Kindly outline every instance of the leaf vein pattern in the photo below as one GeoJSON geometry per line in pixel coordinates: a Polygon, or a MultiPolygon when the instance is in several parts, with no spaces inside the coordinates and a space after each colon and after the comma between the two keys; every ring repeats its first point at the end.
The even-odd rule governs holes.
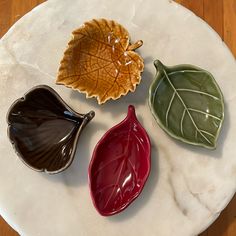
{"type": "Polygon", "coordinates": [[[75,32],[72,33],[75,35],[79,35],[79,34],[83,36],[87,37],[92,40],[100,44],[102,44],[108,47],[112,47],[112,45],[106,43],[96,39],[89,35],[84,34],[80,32],[79,33],[75,32]]]}
{"type": "Polygon", "coordinates": [[[108,189],[114,187],[118,187],[120,190],[119,192],[121,193],[121,189],[119,185],[114,184],[110,184],[103,187],[100,187],[99,191],[96,193],[99,194],[102,192],[103,192],[108,189]]]}
{"type": "Polygon", "coordinates": [[[138,182],[136,181],[137,179],[137,175],[135,171],[135,169],[133,165],[130,160],[129,158],[128,161],[128,162],[130,165],[135,178],[135,182],[138,182]]]}
{"type": "Polygon", "coordinates": [[[214,138],[215,136],[209,132],[204,130],[199,130],[202,132],[214,138]]]}
{"type": "Polygon", "coordinates": [[[170,109],[174,99],[175,95],[175,90],[174,92],[169,103],[166,114],[166,125],[168,128],[168,117],[170,109]]]}
{"type": "Polygon", "coordinates": [[[189,108],[187,109],[190,111],[191,111],[202,114],[209,116],[213,118],[221,121],[221,119],[220,118],[215,116],[211,114],[197,109],[189,108]]]}
{"type": "Polygon", "coordinates": [[[212,144],[210,140],[205,136],[203,132],[202,133],[196,124],[191,114],[190,115],[190,110],[189,112],[188,108],[184,102],[182,98],[179,94],[178,92],[172,83],[168,75],[164,69],[164,72],[165,76],[173,90],[174,90],[177,96],[186,110],[186,111],[192,122],[195,128],[202,137],[210,144],[212,144]]]}
{"type": "Polygon", "coordinates": [[[110,87],[105,93],[101,99],[101,101],[105,98],[110,91],[114,88],[114,87],[116,83],[119,88],[119,86],[117,82],[118,76],[119,78],[120,71],[118,71],[114,81],[113,83],[110,87]]]}
{"type": "MultiPolygon", "coordinates": [[[[122,162],[120,166],[120,170],[119,170],[115,185],[116,186],[118,186],[118,182],[120,178],[121,174],[125,164],[127,161],[127,160],[125,157],[122,161],[122,162]]],[[[128,134],[128,138],[127,141],[128,145],[127,145],[124,153],[128,153],[127,152],[129,149],[130,137],[132,126],[131,124],[129,130],[128,134]]],[[[115,188],[113,188],[113,189],[110,196],[109,197],[105,205],[104,204],[104,208],[106,208],[112,197],[115,191],[115,188]]]]}
{"type": "Polygon", "coordinates": [[[95,176],[102,170],[111,164],[115,161],[117,161],[123,157],[123,154],[120,154],[116,159],[108,161],[107,163],[97,169],[97,170],[93,175],[95,176]]]}
{"type": "Polygon", "coordinates": [[[178,90],[176,91],[184,92],[188,92],[195,93],[207,96],[217,100],[221,100],[219,98],[211,94],[201,91],[190,89],[179,88],[175,90],[178,90]]]}
{"type": "MultiPolygon", "coordinates": [[[[125,161],[127,160],[124,159],[121,164],[120,168],[116,182],[114,186],[118,186],[118,182],[120,178],[123,168],[125,164],[125,161]]],[[[107,201],[105,205],[104,204],[104,208],[106,208],[112,197],[115,191],[115,188],[113,188],[112,192],[107,201]]]]}
{"type": "Polygon", "coordinates": [[[183,123],[186,112],[186,109],[184,109],[181,119],[181,132],[183,138],[184,136],[183,127],[183,123]]]}
{"type": "Polygon", "coordinates": [[[85,54],[90,56],[101,60],[107,62],[113,63],[113,61],[105,59],[105,58],[100,57],[96,55],[94,55],[88,52],[82,51],[80,49],[80,53],[85,54]]]}
{"type": "MultiPolygon", "coordinates": [[[[112,32],[114,37],[117,38],[118,38],[116,34],[114,34],[114,32],[110,26],[109,25],[107,21],[105,21],[106,26],[109,28],[110,32],[112,32]]],[[[120,41],[119,40],[119,44],[121,48],[125,51],[125,49],[122,45],[120,41]]],[[[114,45],[111,46],[114,47],[114,45]]]]}
{"type": "Polygon", "coordinates": [[[88,71],[85,72],[87,73],[79,74],[80,73],[76,74],[65,76],[61,78],[60,79],[60,80],[67,79],[67,78],[79,76],[79,77],[82,76],[87,76],[87,75],[98,71],[102,69],[104,69],[108,66],[112,64],[112,62],[111,62],[107,64],[106,65],[94,70],[88,71]]]}

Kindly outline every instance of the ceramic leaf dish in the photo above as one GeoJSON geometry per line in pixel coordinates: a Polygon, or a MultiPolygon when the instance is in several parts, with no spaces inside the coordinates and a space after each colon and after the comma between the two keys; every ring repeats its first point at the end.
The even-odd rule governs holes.
{"type": "Polygon", "coordinates": [[[150,173],[150,160],[151,146],[149,138],[146,132],[137,119],[135,114],[135,110],[133,106],[129,106],[127,116],[123,121],[107,131],[97,144],[94,150],[92,159],[89,166],[89,180],[91,196],[95,207],[102,216],[107,216],[116,214],[123,210],[133,201],[138,197],[141,192],[150,173]]]}
{"type": "Polygon", "coordinates": [[[112,20],[100,19],[93,19],[92,21],[86,22],[79,28],[73,32],[71,41],[69,42],[60,66],[56,83],[61,84],[86,94],[86,97],[96,97],[100,105],[110,99],[117,99],[131,91],[135,91],[136,86],[140,83],[141,76],[144,66],[143,59],[134,50],[142,45],[142,41],[139,41],[132,45],[130,43],[130,37],[128,32],[123,26],[112,20]]]}
{"type": "Polygon", "coordinates": [[[149,103],[151,110],[159,125],[170,135],[175,138],[187,143],[201,146],[212,149],[216,147],[216,143],[224,118],[224,107],[223,96],[213,76],[208,72],[200,68],[190,65],[180,65],[172,67],[164,66],[160,61],[156,60],[154,64],[157,70],[157,74],[149,90],[149,103]]]}
{"type": "Polygon", "coordinates": [[[14,103],[10,108],[7,116],[8,128],[8,135],[18,155],[25,164],[36,171],[43,171],[52,174],[58,173],[69,167],[73,160],[79,136],[83,129],[94,116],[94,112],[92,111],[86,114],[80,114],[73,111],[54,90],[47,86],[37,86],[30,90],[24,97],[17,100],[14,103]]]}

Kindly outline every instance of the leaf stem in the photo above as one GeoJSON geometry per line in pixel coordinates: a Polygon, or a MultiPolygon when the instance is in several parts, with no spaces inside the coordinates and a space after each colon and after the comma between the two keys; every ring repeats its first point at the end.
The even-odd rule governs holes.
{"type": "Polygon", "coordinates": [[[131,43],[128,47],[128,51],[133,51],[137,49],[143,45],[143,41],[142,40],[138,40],[136,43],[132,44],[131,43]]]}
{"type": "Polygon", "coordinates": [[[129,105],[128,107],[128,111],[127,116],[128,119],[131,118],[136,120],[137,118],[136,119],[135,107],[133,105],[129,105]]]}
{"type": "Polygon", "coordinates": [[[159,73],[165,70],[165,66],[163,65],[161,61],[157,60],[155,60],[154,63],[154,65],[159,73]]]}

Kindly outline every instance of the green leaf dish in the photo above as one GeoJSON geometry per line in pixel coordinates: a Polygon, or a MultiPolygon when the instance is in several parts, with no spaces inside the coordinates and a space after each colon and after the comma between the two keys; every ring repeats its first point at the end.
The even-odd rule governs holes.
{"type": "Polygon", "coordinates": [[[216,149],[216,144],[224,118],[224,107],[223,96],[213,76],[208,72],[200,68],[190,65],[179,65],[172,67],[168,67],[164,65],[158,60],[154,62],[157,72],[154,80],[149,89],[149,105],[152,113],[160,127],[164,130],[171,136],[186,143],[205,147],[211,149],[216,149]]]}

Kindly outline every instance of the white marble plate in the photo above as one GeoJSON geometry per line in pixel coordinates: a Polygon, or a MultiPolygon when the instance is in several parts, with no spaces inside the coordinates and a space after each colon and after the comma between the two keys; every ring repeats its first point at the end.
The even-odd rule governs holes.
{"type": "Polygon", "coordinates": [[[205,23],[189,11],[171,1],[165,0],[128,1],[122,0],[50,0],[32,11],[15,24],[0,42],[0,105],[1,109],[0,136],[0,213],[21,235],[66,236],[88,235],[121,236],[131,235],[140,236],[144,235],[153,236],[188,236],[197,234],[213,222],[233,196],[236,186],[236,95],[236,66],[235,59],[217,34],[205,23]],[[94,99],[86,100],[84,95],[54,83],[59,63],[70,36],[70,32],[87,20],[99,17],[111,18],[121,23],[129,30],[133,41],[141,39],[145,42],[139,51],[145,59],[145,70],[142,77],[142,81],[135,92],[117,101],[110,102],[99,107],[94,99]],[[5,117],[9,107],[14,100],[20,97],[31,87],[40,84],[46,84],[53,87],[69,105],[79,112],[84,113],[92,109],[96,112],[96,116],[86,129],[80,139],[75,159],[71,167],[63,173],[53,176],[35,172],[28,168],[18,159],[7,138],[5,117]],[[154,76],[155,70],[152,61],[158,58],[168,65],[187,63],[194,64],[208,70],[213,73],[224,94],[226,107],[225,120],[216,151],[212,151],[183,144],[172,139],[158,127],[147,105],[148,88],[154,76]],[[128,104],[135,104],[139,118],[149,134],[152,142],[152,168],[150,177],[140,197],[121,214],[107,218],[101,217],[96,211],[90,198],[87,177],[87,169],[93,147],[106,130],[124,118],[128,104]]]}

